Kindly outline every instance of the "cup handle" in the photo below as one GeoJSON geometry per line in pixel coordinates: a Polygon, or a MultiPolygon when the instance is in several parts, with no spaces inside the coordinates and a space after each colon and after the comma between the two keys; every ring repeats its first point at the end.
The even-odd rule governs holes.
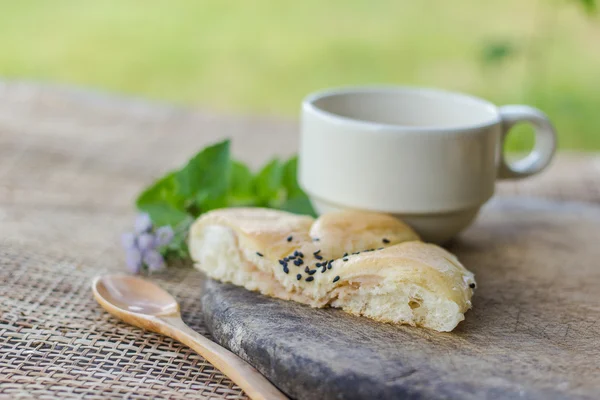
{"type": "Polygon", "coordinates": [[[557,140],[555,130],[552,124],[546,115],[541,111],[533,107],[522,105],[507,105],[499,108],[499,112],[502,123],[502,130],[500,156],[500,161],[498,169],[498,179],[520,179],[537,173],[544,169],[550,162],[555,152],[557,140]],[[535,134],[535,145],[531,152],[523,158],[511,164],[506,161],[504,149],[504,143],[507,136],[513,126],[521,122],[527,122],[534,126],[535,134]]]}

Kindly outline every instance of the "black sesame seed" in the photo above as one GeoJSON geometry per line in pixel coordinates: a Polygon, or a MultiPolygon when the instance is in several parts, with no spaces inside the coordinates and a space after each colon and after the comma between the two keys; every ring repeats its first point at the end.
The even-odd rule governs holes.
{"type": "Polygon", "coordinates": [[[320,268],[322,264],[318,262],[314,265],[318,268],[319,266],[320,268]]]}
{"type": "Polygon", "coordinates": [[[293,255],[287,257],[288,260],[293,260],[297,258],[293,255]]]}
{"type": "Polygon", "coordinates": [[[325,266],[324,264],[322,267],[321,273],[322,273],[326,272],[327,268],[326,264],[325,266]]]}
{"type": "Polygon", "coordinates": [[[293,256],[295,257],[299,257],[299,253],[296,249],[296,251],[294,251],[293,256]]]}
{"type": "Polygon", "coordinates": [[[390,242],[391,241],[386,238],[383,238],[382,241],[384,244],[389,244],[390,242]]]}
{"type": "Polygon", "coordinates": [[[320,249],[314,252],[312,253],[315,255],[319,254],[321,251],[320,249]]]}
{"type": "Polygon", "coordinates": [[[301,274],[297,274],[296,276],[297,280],[301,280],[302,276],[301,274]]]}
{"type": "Polygon", "coordinates": [[[287,238],[287,242],[291,242],[293,238],[291,235],[287,238]]]}
{"type": "Polygon", "coordinates": [[[476,284],[474,283],[472,283],[468,286],[473,289],[476,287],[476,284]]]}
{"type": "Polygon", "coordinates": [[[303,263],[302,259],[297,259],[294,261],[294,265],[299,266],[303,264],[303,263]]]}
{"type": "Polygon", "coordinates": [[[304,270],[307,274],[310,270],[310,269],[307,265],[304,270]]]}
{"type": "Polygon", "coordinates": [[[371,252],[374,251],[376,250],[374,248],[367,250],[371,252]]]}
{"type": "Polygon", "coordinates": [[[283,272],[287,274],[289,273],[289,270],[287,266],[284,266],[283,268],[283,272]]]}
{"type": "Polygon", "coordinates": [[[281,259],[277,261],[280,262],[278,263],[282,265],[282,266],[286,264],[287,259],[281,259]]]}
{"type": "Polygon", "coordinates": [[[332,264],[328,264],[327,269],[332,269],[332,264]]]}
{"type": "Polygon", "coordinates": [[[303,258],[304,256],[305,255],[301,252],[298,252],[298,257],[303,258]]]}
{"type": "Polygon", "coordinates": [[[311,270],[310,269],[307,273],[310,275],[312,275],[316,273],[318,271],[315,269],[311,270]]]}
{"type": "Polygon", "coordinates": [[[343,257],[347,257],[348,255],[347,251],[346,253],[344,253],[343,257]]]}
{"type": "Polygon", "coordinates": [[[263,257],[263,254],[259,253],[261,252],[256,252],[257,255],[261,257],[263,257]]]}
{"type": "Polygon", "coordinates": [[[318,255],[314,255],[315,258],[319,260],[321,260],[324,258],[322,256],[317,254],[318,255]]]}
{"type": "Polygon", "coordinates": [[[333,280],[334,283],[338,281],[340,278],[339,276],[336,276],[333,280]]]}
{"type": "Polygon", "coordinates": [[[343,258],[343,261],[346,262],[348,261],[348,258],[343,258]]]}
{"type": "Polygon", "coordinates": [[[385,248],[381,247],[376,250],[381,250],[385,248]]]}
{"type": "Polygon", "coordinates": [[[360,254],[360,251],[352,253],[354,255],[360,254]]]}
{"type": "Polygon", "coordinates": [[[316,242],[319,242],[321,240],[318,238],[313,238],[312,240],[316,242]]]}
{"type": "Polygon", "coordinates": [[[305,279],[308,283],[309,282],[314,280],[314,277],[312,276],[310,276],[305,279]]]}

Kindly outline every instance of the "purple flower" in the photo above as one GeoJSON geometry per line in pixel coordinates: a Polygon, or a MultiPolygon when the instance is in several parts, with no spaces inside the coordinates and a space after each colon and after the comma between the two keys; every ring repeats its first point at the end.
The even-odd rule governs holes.
{"type": "Polygon", "coordinates": [[[165,260],[157,248],[167,245],[174,238],[174,230],[169,226],[164,226],[154,229],[150,216],[146,213],[142,213],[137,216],[135,221],[133,233],[126,233],[121,236],[121,243],[126,252],[126,262],[129,272],[136,274],[141,272],[143,267],[151,271],[156,271],[165,267],[165,260]]]}
{"type": "Polygon", "coordinates": [[[156,238],[156,245],[160,247],[160,246],[164,246],[168,244],[173,239],[174,235],[173,229],[170,226],[166,225],[168,226],[163,226],[158,228],[155,232],[156,238]]]}
{"type": "Polygon", "coordinates": [[[165,262],[162,256],[158,251],[154,250],[150,250],[143,253],[143,261],[148,267],[150,271],[157,271],[165,267],[165,262]]]}
{"type": "Polygon", "coordinates": [[[157,242],[155,236],[151,233],[143,233],[138,236],[137,241],[138,247],[140,251],[144,252],[146,251],[155,249],[157,242]]]}
{"type": "Polygon", "coordinates": [[[126,250],[136,248],[137,244],[136,243],[136,238],[134,234],[129,232],[127,233],[122,234],[121,239],[121,243],[124,249],[126,250]]]}
{"type": "Polygon", "coordinates": [[[132,248],[126,251],[126,262],[127,268],[130,273],[137,274],[139,273],[142,266],[142,255],[138,249],[132,248]]]}
{"type": "Polygon", "coordinates": [[[135,233],[139,234],[149,232],[152,228],[152,222],[149,215],[145,213],[140,213],[136,218],[134,227],[135,233]]]}

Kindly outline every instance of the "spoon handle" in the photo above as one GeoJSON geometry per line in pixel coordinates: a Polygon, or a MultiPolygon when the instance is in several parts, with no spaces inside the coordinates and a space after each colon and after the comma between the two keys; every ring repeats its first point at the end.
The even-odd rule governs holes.
{"type": "Polygon", "coordinates": [[[157,318],[165,324],[165,331],[162,333],[186,345],[191,348],[207,360],[244,390],[249,397],[254,400],[287,400],[288,398],[282,393],[277,388],[252,366],[230,351],[201,335],[193,330],[183,322],[179,315],[161,316],[157,318]]]}

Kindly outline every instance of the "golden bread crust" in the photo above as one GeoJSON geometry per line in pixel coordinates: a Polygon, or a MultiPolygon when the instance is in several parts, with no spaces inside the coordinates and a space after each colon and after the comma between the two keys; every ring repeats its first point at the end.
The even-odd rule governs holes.
{"type": "Polygon", "coordinates": [[[358,211],[345,211],[326,214],[316,219],[271,209],[251,208],[232,208],[215,210],[205,214],[194,223],[190,231],[189,247],[196,266],[214,278],[229,282],[279,298],[290,299],[318,307],[329,305],[342,308],[354,314],[363,315],[382,321],[424,326],[439,330],[450,330],[463,318],[463,313],[470,309],[474,283],[474,276],[463,267],[454,255],[435,245],[421,242],[418,236],[408,225],[389,215],[358,211]]]}

